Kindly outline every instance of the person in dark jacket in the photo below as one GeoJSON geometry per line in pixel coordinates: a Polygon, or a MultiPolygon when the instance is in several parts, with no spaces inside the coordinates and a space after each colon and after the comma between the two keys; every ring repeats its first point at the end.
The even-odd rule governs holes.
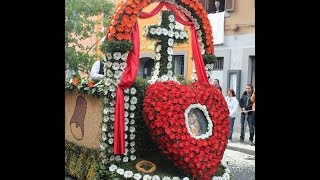
{"type": "Polygon", "coordinates": [[[253,88],[252,84],[247,84],[246,86],[246,90],[241,97],[239,103],[241,110],[242,111],[240,120],[241,124],[241,130],[240,141],[243,142],[244,142],[245,134],[244,129],[245,121],[247,120],[249,128],[250,135],[249,138],[250,145],[254,145],[253,141],[254,133],[253,123],[252,110],[252,104],[251,97],[253,93],[253,88]]]}

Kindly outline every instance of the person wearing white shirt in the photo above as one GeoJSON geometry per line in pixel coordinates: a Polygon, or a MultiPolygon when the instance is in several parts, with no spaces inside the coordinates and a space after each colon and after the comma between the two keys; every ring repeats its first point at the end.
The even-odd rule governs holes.
{"type": "Polygon", "coordinates": [[[94,80],[101,80],[104,76],[104,64],[102,60],[98,61],[96,61],[93,65],[90,72],[90,78],[94,80]]]}
{"type": "Polygon", "coordinates": [[[227,92],[227,96],[225,98],[226,101],[228,106],[229,112],[229,122],[230,120],[229,136],[228,138],[231,142],[232,138],[233,130],[235,118],[235,113],[237,110],[239,106],[239,103],[236,97],[235,98],[235,93],[233,89],[228,89],[227,92]]]}

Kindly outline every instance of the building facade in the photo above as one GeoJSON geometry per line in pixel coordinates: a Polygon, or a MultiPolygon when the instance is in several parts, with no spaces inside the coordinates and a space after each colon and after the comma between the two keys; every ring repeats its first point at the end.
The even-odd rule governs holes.
{"type": "MultiPolygon", "coordinates": [[[[224,96],[227,88],[234,88],[238,98],[244,92],[246,83],[251,83],[255,87],[255,4],[255,0],[220,0],[225,9],[224,28],[224,42],[214,46],[215,50],[214,54],[217,56],[218,60],[211,74],[214,78],[219,79],[224,96]]],[[[151,77],[154,56],[155,52],[154,41],[146,39],[143,35],[145,25],[157,25],[160,13],[155,16],[148,19],[138,19],[140,36],[140,60],[138,76],[142,77],[147,79],[151,77]]],[[[181,74],[186,80],[191,80],[191,77],[193,68],[191,42],[189,37],[188,43],[174,46],[174,56],[175,66],[174,70],[176,74],[181,74]]],[[[208,13],[212,13],[212,6],[214,6],[214,0],[201,0],[201,2],[207,10],[208,13]]],[[[148,6],[142,11],[149,12],[159,4],[156,2],[148,6]]],[[[124,2],[121,0],[115,0],[116,8],[118,4],[124,2]]],[[[188,26],[183,28],[187,31],[190,38],[190,30],[188,26]]]]}

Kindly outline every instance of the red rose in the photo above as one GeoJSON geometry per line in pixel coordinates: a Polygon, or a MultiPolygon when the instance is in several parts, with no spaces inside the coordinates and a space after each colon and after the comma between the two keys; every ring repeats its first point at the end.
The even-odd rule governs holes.
{"type": "Polygon", "coordinates": [[[76,86],[78,85],[78,79],[77,78],[73,78],[72,83],[75,87],[76,86]]]}
{"type": "Polygon", "coordinates": [[[92,88],[94,85],[94,81],[90,80],[88,83],[88,87],[92,88]]]}
{"type": "Polygon", "coordinates": [[[173,134],[171,134],[170,137],[171,140],[174,140],[175,139],[175,135],[173,134]]]}

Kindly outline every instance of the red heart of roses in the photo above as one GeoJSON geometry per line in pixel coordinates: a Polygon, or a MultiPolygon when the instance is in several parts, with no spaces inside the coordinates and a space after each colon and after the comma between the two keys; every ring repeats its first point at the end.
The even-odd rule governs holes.
{"type": "Polygon", "coordinates": [[[227,145],[227,139],[229,132],[229,113],[227,105],[223,96],[220,91],[210,84],[195,82],[189,85],[184,85],[176,83],[172,81],[166,82],[158,82],[148,87],[146,91],[146,95],[144,101],[144,116],[153,140],[156,142],[160,150],[167,155],[168,159],[172,160],[175,166],[181,168],[195,179],[210,180],[215,173],[220,163],[227,145]]]}

